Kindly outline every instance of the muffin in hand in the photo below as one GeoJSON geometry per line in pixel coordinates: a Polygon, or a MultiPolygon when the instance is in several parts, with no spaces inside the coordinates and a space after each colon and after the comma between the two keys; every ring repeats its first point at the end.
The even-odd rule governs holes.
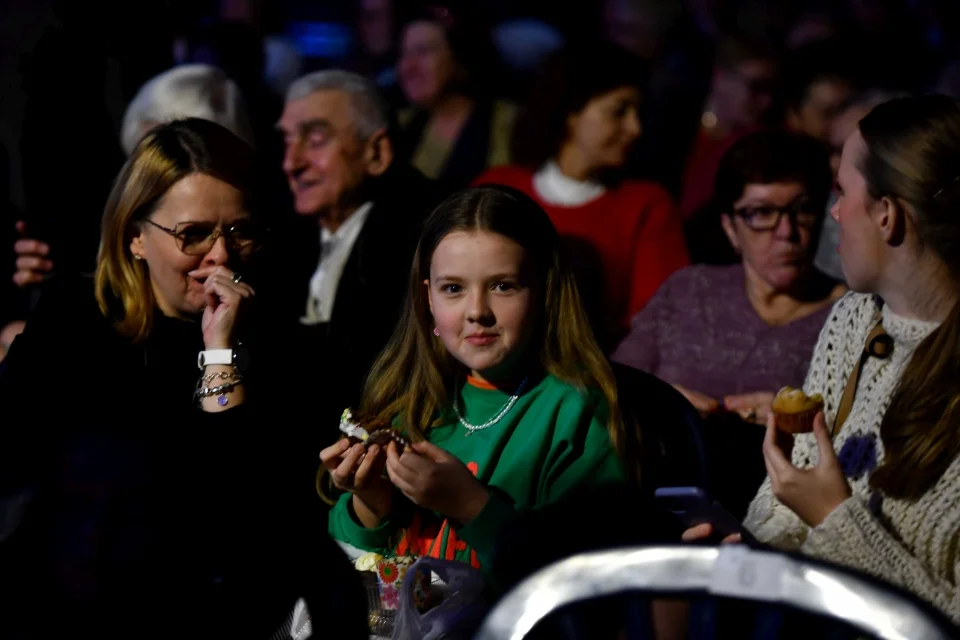
{"type": "Polygon", "coordinates": [[[796,389],[789,387],[785,387],[776,394],[772,404],[772,410],[775,415],[777,428],[787,433],[793,434],[813,432],[814,416],[823,409],[823,400],[821,394],[815,394],[811,396],[807,396],[802,389],[796,389]]]}

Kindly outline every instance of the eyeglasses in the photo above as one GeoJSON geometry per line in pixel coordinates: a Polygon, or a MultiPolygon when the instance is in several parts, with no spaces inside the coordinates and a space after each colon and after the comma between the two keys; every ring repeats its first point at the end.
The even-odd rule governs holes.
{"type": "Polygon", "coordinates": [[[774,206],[752,206],[734,210],[735,214],[743,219],[750,229],[756,231],[770,231],[777,228],[783,215],[788,215],[798,227],[809,228],[815,226],[821,217],[819,212],[811,210],[809,200],[801,199],[782,207],[774,206]]]}
{"type": "Polygon", "coordinates": [[[227,244],[232,250],[243,255],[247,255],[256,251],[261,247],[266,230],[260,225],[250,220],[242,220],[224,229],[218,223],[196,222],[180,222],[171,229],[158,224],[148,218],[144,220],[150,224],[174,237],[180,250],[184,253],[190,255],[204,255],[210,251],[219,237],[224,237],[227,244]]]}

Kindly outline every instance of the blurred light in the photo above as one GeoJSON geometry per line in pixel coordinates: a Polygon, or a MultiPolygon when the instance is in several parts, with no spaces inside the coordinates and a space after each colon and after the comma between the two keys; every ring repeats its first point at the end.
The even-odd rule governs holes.
{"type": "Polygon", "coordinates": [[[302,56],[312,58],[325,58],[334,59],[345,58],[350,52],[353,38],[350,29],[345,25],[336,23],[320,22],[297,22],[288,26],[287,32],[302,56]]]}

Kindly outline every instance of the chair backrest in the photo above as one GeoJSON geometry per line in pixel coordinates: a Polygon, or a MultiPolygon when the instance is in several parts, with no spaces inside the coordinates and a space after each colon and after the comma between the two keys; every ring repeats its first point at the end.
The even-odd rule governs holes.
{"type": "Polygon", "coordinates": [[[655,488],[671,486],[697,486],[710,493],[710,472],[702,433],[703,425],[700,415],[684,397],[669,384],[650,374],[619,363],[611,363],[617,383],[621,411],[636,418],[643,431],[645,453],[642,462],[646,475],[646,484],[655,488]]]}
{"type": "Polygon", "coordinates": [[[907,594],[874,579],[810,560],[736,545],[718,548],[693,546],[632,548],[578,555],[547,567],[521,583],[496,605],[481,628],[476,640],[522,640],[544,618],[563,607],[582,601],[632,592],[678,597],[704,594],[755,602],[783,604],[827,619],[838,621],[882,640],[945,640],[958,637],[960,631],[939,614],[907,594]]]}

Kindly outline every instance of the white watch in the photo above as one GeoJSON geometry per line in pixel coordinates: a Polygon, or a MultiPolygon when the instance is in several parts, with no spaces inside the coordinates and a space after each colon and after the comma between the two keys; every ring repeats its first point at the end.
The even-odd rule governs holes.
{"type": "Polygon", "coordinates": [[[199,352],[197,362],[198,368],[202,369],[208,365],[233,365],[235,357],[234,349],[215,349],[213,350],[206,350],[199,352]]]}

